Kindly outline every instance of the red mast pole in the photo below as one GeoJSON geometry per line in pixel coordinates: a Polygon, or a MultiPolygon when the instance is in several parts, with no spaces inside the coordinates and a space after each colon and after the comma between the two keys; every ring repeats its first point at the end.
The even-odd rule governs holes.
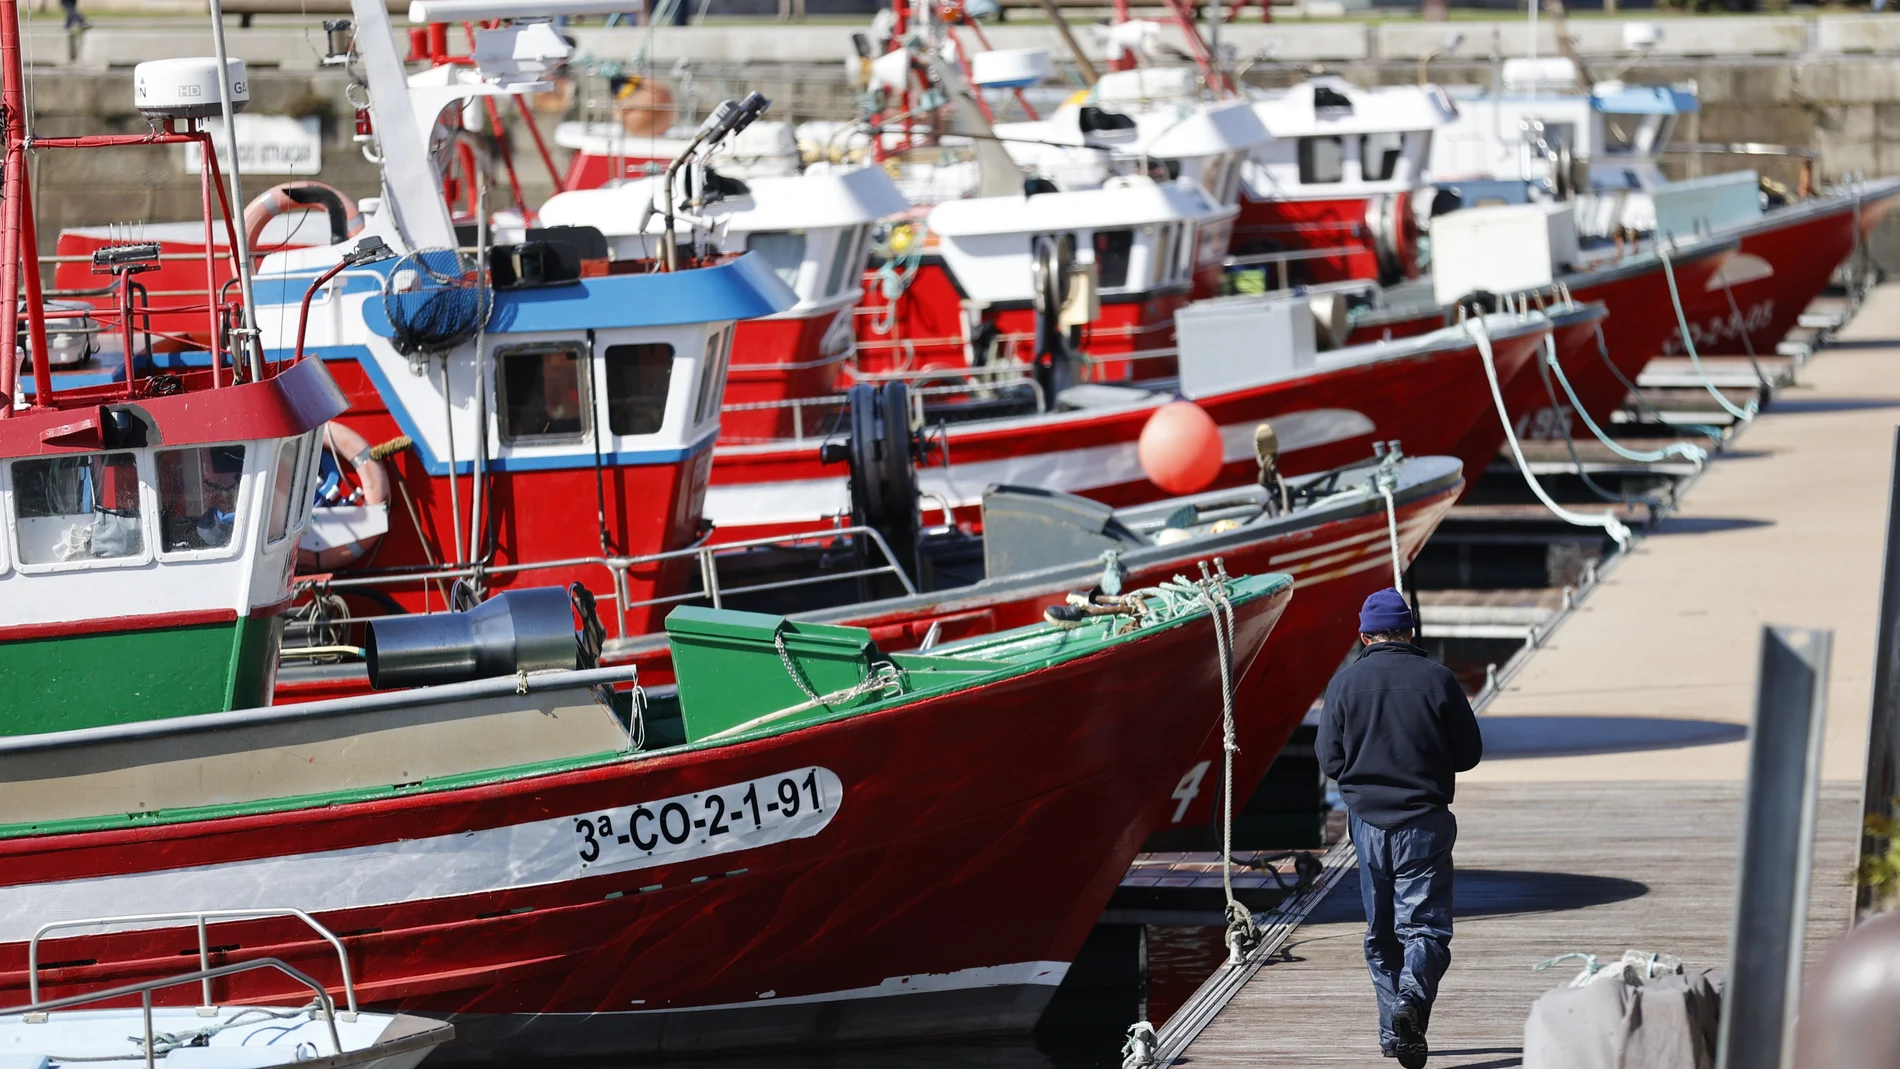
{"type": "Polygon", "coordinates": [[[4,169],[4,183],[0,185],[0,343],[0,417],[12,416],[17,385],[17,352],[13,340],[17,331],[17,303],[21,225],[21,193],[24,188],[23,84],[18,19],[17,0],[0,0],[0,109],[4,114],[5,152],[0,164],[4,169]]]}
{"type": "MultiPolygon", "coordinates": [[[[1136,69],[1137,60],[1131,49],[1124,48],[1120,56],[1107,64],[1111,70],[1122,71],[1136,69]]],[[[1114,0],[1113,13],[1113,24],[1118,26],[1127,23],[1130,18],[1128,0],[1114,0]]]]}

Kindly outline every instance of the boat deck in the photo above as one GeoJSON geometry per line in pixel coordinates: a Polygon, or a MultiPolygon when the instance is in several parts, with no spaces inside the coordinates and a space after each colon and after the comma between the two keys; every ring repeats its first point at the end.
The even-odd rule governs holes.
{"type": "MultiPolygon", "coordinates": [[[[1616,563],[1484,710],[1488,760],[1460,781],[1457,934],[1432,1029],[1433,1069],[1502,1069],[1520,1064],[1523,1022],[1533,999],[1576,973],[1574,961],[1539,974],[1532,964],[1574,950],[1614,959],[1626,948],[1672,952],[1697,965],[1724,960],[1760,626],[1769,623],[1833,628],[1823,786],[1809,927],[1809,957],[1843,932],[1849,911],[1892,434],[1900,415],[1900,286],[1885,286],[1688,490],[1680,506],[1616,563]]],[[[1261,968],[1176,1058],[1181,1065],[1390,1066],[1378,1053],[1374,1003],[1361,952],[1363,929],[1354,876],[1348,875],[1293,934],[1282,957],[1261,968]]]]}

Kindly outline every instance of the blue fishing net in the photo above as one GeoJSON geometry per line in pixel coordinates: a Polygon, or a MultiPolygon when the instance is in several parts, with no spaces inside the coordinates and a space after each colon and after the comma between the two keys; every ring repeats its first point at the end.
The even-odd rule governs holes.
{"type": "Polygon", "coordinates": [[[394,345],[400,353],[441,352],[472,338],[485,323],[492,307],[492,292],[470,264],[452,249],[425,249],[405,255],[393,266],[385,280],[382,297],[385,314],[392,328],[394,345]]]}

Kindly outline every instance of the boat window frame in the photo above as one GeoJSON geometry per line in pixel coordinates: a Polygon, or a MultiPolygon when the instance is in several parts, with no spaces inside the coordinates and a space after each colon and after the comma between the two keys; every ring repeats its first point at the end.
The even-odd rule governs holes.
{"type": "Polygon", "coordinates": [[[1358,135],[1358,154],[1362,182],[1390,182],[1400,178],[1400,173],[1406,157],[1407,142],[1405,133],[1401,131],[1374,131],[1358,135]],[[1379,151],[1379,162],[1391,164],[1382,171],[1369,166],[1368,154],[1375,142],[1388,138],[1396,139],[1396,143],[1379,151]]]}
{"type": "Polygon", "coordinates": [[[255,489],[253,454],[257,441],[240,441],[155,448],[149,451],[152,474],[150,487],[155,504],[153,546],[158,560],[167,563],[201,560],[226,559],[237,555],[245,544],[245,533],[253,514],[248,500],[255,489]],[[166,550],[163,545],[164,534],[158,511],[162,507],[157,478],[158,456],[162,453],[182,452],[187,450],[219,448],[224,445],[244,449],[244,463],[233,497],[235,515],[232,527],[232,537],[222,546],[192,549],[166,550]]]}
{"type": "Polygon", "coordinates": [[[606,435],[609,441],[627,438],[644,438],[666,433],[668,426],[668,414],[674,389],[675,369],[679,361],[679,346],[672,340],[625,340],[607,341],[596,338],[596,350],[601,382],[601,401],[605,418],[606,435]],[[614,349],[664,349],[667,366],[665,388],[659,395],[659,426],[650,431],[623,431],[616,426],[614,420],[615,394],[612,385],[610,355],[614,349]]]}
{"type": "Polygon", "coordinates": [[[301,470],[306,467],[302,453],[303,436],[278,440],[276,448],[272,450],[272,462],[268,470],[270,478],[260,503],[264,510],[265,526],[263,532],[266,546],[278,546],[286,539],[295,537],[298,529],[296,512],[301,470]],[[287,448],[296,452],[291,461],[283,531],[273,536],[270,527],[279,473],[283,470],[284,452],[287,448]]]}
{"type": "Polygon", "coordinates": [[[1296,171],[1300,185],[1339,185],[1347,182],[1347,164],[1353,153],[1347,143],[1348,135],[1327,134],[1302,136],[1297,139],[1295,154],[1296,171]],[[1337,176],[1323,179],[1316,177],[1315,170],[1312,160],[1312,145],[1322,141],[1332,142],[1338,149],[1337,176]]]}
{"type": "Polygon", "coordinates": [[[156,558],[157,539],[154,524],[158,504],[150,450],[128,449],[99,449],[6,458],[0,466],[4,470],[5,494],[0,503],[4,510],[4,522],[13,566],[23,575],[64,573],[118,569],[150,565],[156,558]],[[131,454],[139,487],[141,553],[117,557],[88,557],[74,560],[28,563],[20,549],[19,534],[18,493],[14,481],[13,464],[25,461],[81,456],[131,454]]]}
{"type": "Polygon", "coordinates": [[[1134,273],[1135,248],[1140,244],[1136,226],[1109,226],[1088,231],[1088,246],[1097,271],[1097,285],[1101,291],[1122,291],[1130,288],[1130,279],[1134,273]],[[1120,272],[1112,281],[1104,269],[1105,263],[1114,261],[1114,257],[1104,260],[1105,251],[1119,256],[1120,272]],[[1125,245],[1120,250],[1104,249],[1110,242],[1120,242],[1124,237],[1125,245]]]}
{"type": "Polygon", "coordinates": [[[811,234],[808,228],[788,228],[751,231],[745,232],[743,240],[743,253],[757,252],[770,269],[795,292],[806,275],[807,267],[811,260],[812,247],[811,234]],[[753,245],[754,240],[762,238],[776,239],[796,237],[798,259],[790,264],[781,264],[753,245]],[[786,277],[786,270],[790,270],[791,278],[786,277]]]}
{"type": "Polygon", "coordinates": [[[723,407],[726,374],[729,367],[736,324],[730,323],[708,333],[705,348],[700,357],[701,367],[692,407],[690,425],[695,428],[719,417],[723,407]]]}
{"type": "Polygon", "coordinates": [[[845,293],[854,281],[860,279],[863,273],[863,242],[869,228],[869,223],[845,227],[838,235],[828,271],[826,288],[820,299],[832,299],[845,293]],[[854,258],[857,263],[857,271],[852,271],[849,265],[854,258]]]}
{"type": "Polygon", "coordinates": [[[595,430],[592,361],[589,344],[573,339],[550,339],[497,348],[494,355],[495,427],[497,438],[504,447],[514,447],[569,443],[587,443],[595,430]],[[529,352],[551,353],[559,351],[573,352],[577,362],[577,393],[576,408],[581,425],[578,431],[543,432],[517,435],[510,433],[508,384],[505,363],[510,357],[529,352]]]}

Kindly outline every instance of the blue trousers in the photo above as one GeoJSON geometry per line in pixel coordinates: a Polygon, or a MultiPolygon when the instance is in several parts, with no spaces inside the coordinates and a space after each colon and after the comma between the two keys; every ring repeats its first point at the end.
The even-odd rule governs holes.
{"type": "Polygon", "coordinates": [[[1427,1025],[1440,980],[1450,962],[1450,943],[1453,932],[1453,851],[1457,830],[1456,819],[1448,809],[1437,809],[1386,830],[1350,816],[1350,832],[1358,857],[1361,895],[1368,926],[1363,948],[1378,1001],[1381,1045],[1389,1049],[1396,1040],[1391,1018],[1402,1002],[1414,1004],[1422,1027],[1427,1025]]]}

